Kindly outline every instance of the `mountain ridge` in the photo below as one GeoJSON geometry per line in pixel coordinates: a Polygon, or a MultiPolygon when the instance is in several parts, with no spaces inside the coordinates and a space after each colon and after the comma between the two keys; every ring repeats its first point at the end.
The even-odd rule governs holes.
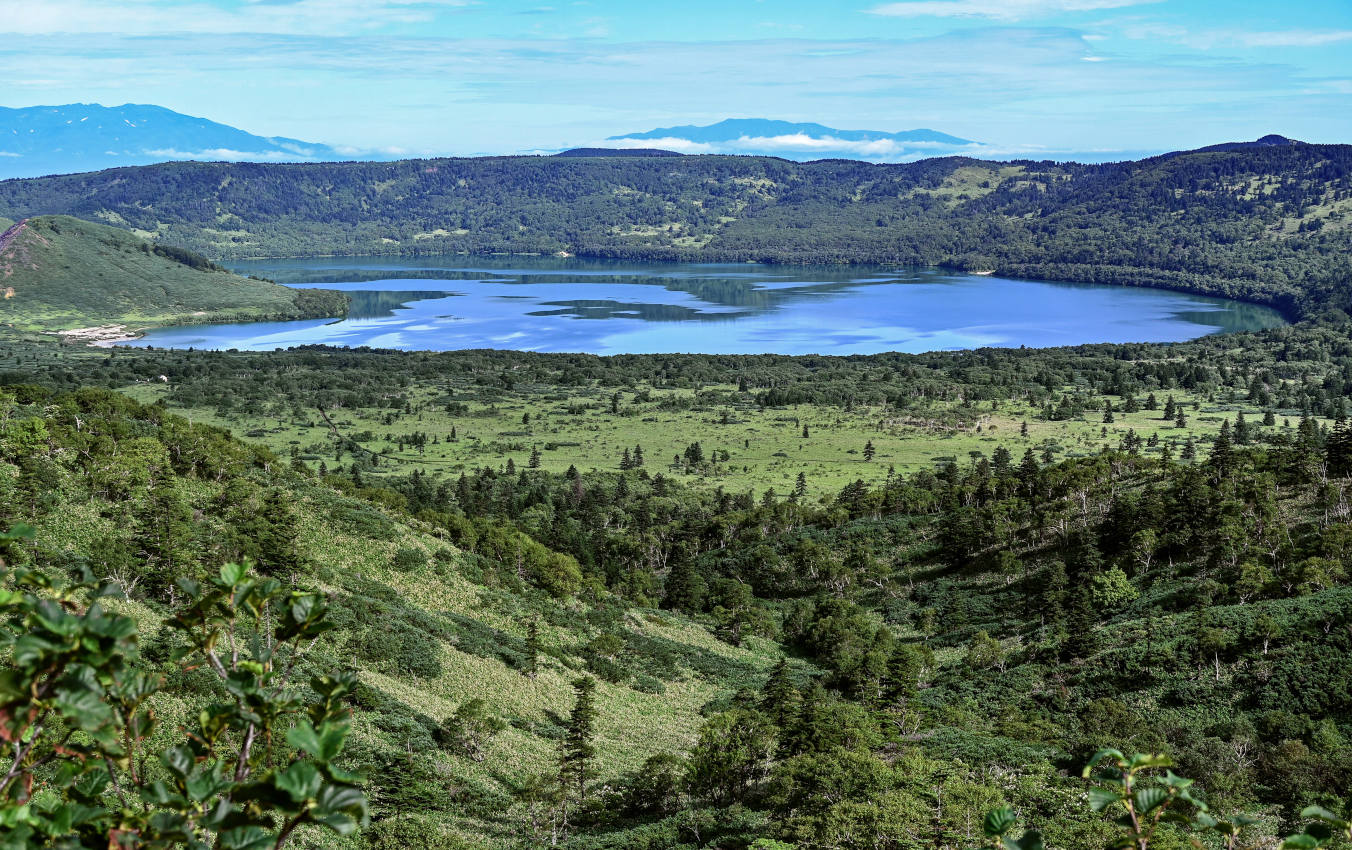
{"type": "Polygon", "coordinates": [[[352,158],[330,146],[279,136],[261,136],[205,118],[188,115],[158,105],[129,103],[114,107],[81,103],[17,108],[0,107],[0,178],[31,177],[179,160],[333,161],[352,158]]]}
{"type": "Polygon", "coordinates": [[[849,158],[883,161],[911,158],[924,153],[950,153],[979,150],[981,143],[926,128],[897,131],[865,130],[844,130],[813,122],[797,122],[760,118],[730,118],[708,125],[680,125],[610,136],[606,142],[634,142],[659,140],[663,147],[689,146],[685,153],[733,153],[780,156],[792,159],[849,158]]]}

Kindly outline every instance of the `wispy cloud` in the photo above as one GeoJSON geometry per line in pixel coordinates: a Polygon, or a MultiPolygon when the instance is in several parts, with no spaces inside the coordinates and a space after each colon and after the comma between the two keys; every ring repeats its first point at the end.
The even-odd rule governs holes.
{"type": "Polygon", "coordinates": [[[241,33],[311,35],[343,35],[362,30],[376,30],[428,22],[445,11],[462,11],[477,4],[472,0],[287,0],[280,2],[253,0],[229,9],[198,0],[44,0],[40,4],[25,0],[0,0],[0,32],[23,34],[72,34],[95,33],[141,35],[177,33],[241,33]]]}
{"type": "Polygon", "coordinates": [[[1010,21],[1026,20],[1069,12],[1097,11],[1160,2],[1162,0],[901,0],[897,2],[885,3],[866,10],[870,14],[894,17],[970,17],[1010,21]]]}
{"type": "Polygon", "coordinates": [[[657,148],[695,154],[766,154],[791,157],[832,157],[853,158],[877,161],[895,161],[950,154],[979,155],[986,147],[978,143],[958,145],[919,141],[903,142],[891,139],[850,140],[828,135],[816,136],[796,133],[773,136],[746,136],[719,142],[699,142],[679,137],[648,139],[621,138],[599,142],[595,146],[626,148],[657,148]]]}
{"type": "Polygon", "coordinates": [[[1352,30],[1289,30],[1279,31],[1236,33],[1233,37],[1237,43],[1252,47],[1316,47],[1352,41],[1352,30]]]}
{"type": "Polygon", "coordinates": [[[1308,29],[1248,30],[1186,27],[1150,22],[1130,22],[1120,27],[1119,34],[1132,39],[1169,42],[1201,50],[1210,50],[1218,48],[1312,48],[1352,42],[1352,29],[1308,29]]]}

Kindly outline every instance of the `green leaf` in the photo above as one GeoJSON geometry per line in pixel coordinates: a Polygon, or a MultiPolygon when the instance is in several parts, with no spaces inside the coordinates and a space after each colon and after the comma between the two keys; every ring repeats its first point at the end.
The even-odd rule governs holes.
{"type": "Polygon", "coordinates": [[[300,761],[292,764],[284,771],[276,775],[274,783],[277,788],[287,793],[295,803],[299,804],[315,796],[319,791],[323,783],[323,778],[313,763],[308,761],[300,761]]]}
{"type": "Polygon", "coordinates": [[[1122,796],[1115,791],[1097,788],[1091,788],[1088,793],[1088,798],[1091,809],[1096,812],[1102,811],[1106,808],[1114,804],[1122,801],[1122,796]]]}
{"type": "Polygon", "coordinates": [[[245,565],[231,562],[224,565],[220,568],[220,585],[227,587],[233,587],[239,584],[245,577],[247,570],[245,565]]]}
{"type": "Polygon", "coordinates": [[[1306,833],[1296,835],[1286,838],[1281,845],[1281,850],[1315,850],[1321,846],[1322,842],[1315,837],[1306,833]]]}
{"type": "Polygon", "coordinates": [[[233,828],[220,833],[220,846],[226,850],[265,850],[273,845],[274,841],[273,837],[257,826],[251,825],[233,828]]]}
{"type": "Polygon", "coordinates": [[[989,811],[983,822],[983,831],[986,836],[992,838],[1004,835],[1015,824],[1017,817],[1012,807],[1003,806],[989,811]]]}
{"type": "MultiPolygon", "coordinates": [[[[1021,838],[1013,842],[1009,850],[1044,850],[1044,843],[1041,832],[1037,830],[1027,830],[1021,838]]],[[[1008,848],[1011,843],[1006,838],[1006,844],[1008,848]]]]}
{"type": "Polygon", "coordinates": [[[317,802],[320,809],[326,811],[364,811],[366,807],[366,799],[364,794],[360,789],[340,786],[330,784],[322,787],[317,795],[317,802]]]}
{"type": "Polygon", "coordinates": [[[191,770],[195,761],[192,753],[187,745],[181,745],[164,750],[159,760],[170,772],[181,779],[185,778],[191,770]]]}
{"type": "Polygon", "coordinates": [[[1127,764],[1127,769],[1134,771],[1152,768],[1169,767],[1173,765],[1172,759],[1168,756],[1163,754],[1145,754],[1137,753],[1132,756],[1127,764]]]}
{"type": "Polygon", "coordinates": [[[303,750],[324,763],[331,760],[340,753],[350,728],[344,723],[324,723],[317,731],[308,720],[303,720],[287,733],[288,742],[299,749],[303,750]]]}
{"type": "Polygon", "coordinates": [[[1162,788],[1151,787],[1138,790],[1135,794],[1135,806],[1139,814],[1148,814],[1167,802],[1169,798],[1168,792],[1162,788]]]}
{"type": "Polygon", "coordinates": [[[293,746],[313,756],[317,756],[322,747],[318,734],[308,720],[303,720],[287,732],[286,739],[293,746]]]}
{"type": "Polygon", "coordinates": [[[1110,748],[1103,748],[1094,754],[1084,768],[1082,772],[1082,778],[1088,778],[1095,767],[1101,762],[1108,759],[1112,760],[1114,764],[1124,764],[1126,760],[1122,752],[1118,750],[1110,748]]]}
{"type": "Polygon", "coordinates": [[[1316,819],[1324,822],[1339,828],[1344,828],[1348,825],[1332,812],[1317,805],[1311,805],[1301,811],[1301,817],[1316,819]]]}

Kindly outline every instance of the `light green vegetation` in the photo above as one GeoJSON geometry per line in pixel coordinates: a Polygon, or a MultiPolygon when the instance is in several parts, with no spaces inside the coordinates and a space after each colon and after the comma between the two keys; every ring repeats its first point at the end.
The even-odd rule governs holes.
{"type": "MultiPolygon", "coordinates": [[[[197,573],[198,564],[251,555],[265,575],[314,588],[328,596],[337,628],[309,655],[317,670],[353,669],[360,681],[349,753],[373,776],[367,789],[376,811],[418,812],[401,794],[418,766],[409,753],[433,753],[438,787],[464,790],[470,802],[442,799],[436,810],[457,812],[453,831],[473,835],[476,847],[514,846],[503,831],[524,817],[512,794],[523,782],[556,766],[559,719],[572,700],[572,681],[590,669],[588,644],[602,634],[624,636],[626,672],[597,681],[596,771],[605,776],[635,770],[651,755],[690,749],[703,722],[700,708],[737,688],[758,686],[780,649],[761,637],[732,647],[679,613],[622,605],[602,590],[561,601],[521,583],[510,567],[457,549],[436,528],[296,473],[277,457],[105,393],[55,401],[61,411],[48,418],[0,392],[0,523],[20,510],[36,531],[23,560],[71,569],[81,564],[128,591],[131,598],[107,604],[138,622],[144,654],[163,663],[160,647],[170,636],[164,620],[175,577],[197,573]],[[470,699],[480,699],[507,727],[487,744],[483,761],[438,752],[433,730],[470,699]],[[72,440],[130,430],[143,435],[85,447],[89,468],[68,464],[72,440]],[[530,622],[538,624],[540,655],[536,676],[524,675],[522,655],[530,622]],[[36,489],[30,465],[43,469],[42,493],[36,489]]],[[[168,666],[171,686],[151,698],[161,723],[151,749],[170,745],[177,728],[192,721],[210,686],[194,674],[168,666]]],[[[301,837],[305,847],[370,846],[368,840],[316,832],[301,837]]]]}
{"type": "MultiPolygon", "coordinates": [[[[1176,458],[1190,439],[1200,448],[1240,412],[1259,430],[1292,433],[1300,411],[1285,411],[1271,428],[1262,428],[1264,409],[1239,400],[1213,400],[1183,391],[1156,392],[1157,409],[1124,413],[1124,397],[1097,397],[1113,403],[1113,422],[1105,425],[1101,407],[1065,421],[1044,420],[1041,409],[1023,402],[932,403],[927,411],[896,411],[880,405],[841,407],[807,403],[763,408],[732,384],[697,391],[605,386],[550,392],[536,390],[494,391],[490,401],[451,401],[444,387],[415,386],[404,392],[413,414],[381,407],[345,408],[330,417],[339,434],[388,459],[387,472],[453,476],[487,466],[528,467],[533,450],[539,450],[540,468],[550,472],[618,470],[625,452],[641,446],[646,471],[678,477],[687,484],[736,492],[772,488],[782,495],[792,492],[801,471],[807,478],[811,496],[833,496],[845,485],[860,479],[875,486],[889,476],[992,456],[999,445],[1019,456],[1025,448],[1060,459],[1088,456],[1119,445],[1129,433],[1159,443],[1142,449],[1148,455],[1160,455],[1166,443],[1176,458]],[[1186,416],[1183,428],[1161,414],[1170,395],[1186,416]],[[684,463],[684,451],[698,441],[708,462],[698,467],[684,463]],[[408,437],[426,435],[421,449],[408,437]],[[869,442],[875,447],[872,461],[864,456],[869,442]],[[619,393],[618,413],[611,410],[615,393],[619,393]]],[[[181,412],[193,420],[228,428],[281,454],[295,454],[315,466],[322,460],[335,464],[337,443],[332,430],[314,410],[222,413],[213,408],[189,407],[181,412]]],[[[124,393],[149,404],[162,399],[177,408],[174,385],[152,382],[124,387],[124,393]]],[[[470,399],[479,394],[468,388],[453,397],[470,399]]]]}
{"type": "Polygon", "coordinates": [[[20,330],[53,331],[119,324],[135,329],[159,325],[234,320],[298,318],[339,315],[345,312],[345,298],[333,292],[292,290],[268,281],[249,279],[232,274],[190,251],[151,243],[120,229],[63,216],[43,216],[25,220],[0,243],[0,320],[20,330]]]}

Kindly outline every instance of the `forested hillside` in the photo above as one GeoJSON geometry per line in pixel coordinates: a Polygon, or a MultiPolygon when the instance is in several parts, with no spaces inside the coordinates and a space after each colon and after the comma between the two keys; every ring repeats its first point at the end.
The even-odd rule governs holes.
{"type": "MultiPolygon", "coordinates": [[[[261,576],[326,595],[336,629],[314,644],[304,674],[356,669],[351,740],[334,765],[366,771],[371,826],[345,838],[301,828],[297,846],[659,848],[971,848],[1012,823],[985,814],[1007,803],[1055,849],[1106,846],[1121,829],[1085,805],[1080,769],[1101,746],[1165,754],[1186,783],[1143,788],[1143,807],[1174,806],[1151,846],[1176,848],[1252,814],[1242,846],[1268,846],[1305,826],[1304,807],[1346,810],[1352,747],[1352,548],[1348,522],[1352,443],[1346,420],[1352,353],[1344,325],[1305,323],[1260,334],[1210,337],[1193,343],[838,358],[535,355],[503,352],[428,354],[311,350],[266,354],[86,350],[9,337],[0,348],[0,523],[30,522],[36,538],[12,547],[11,561],[63,576],[87,570],[128,593],[117,605],[141,626],[143,666],[169,677],[155,704],[164,719],[189,718],[223,688],[202,671],[178,671],[162,621],[183,601],[172,578],[210,578],[224,561],[252,557],[261,576]],[[763,409],[803,442],[851,439],[861,452],[835,461],[846,483],[814,475],[799,488],[751,488],[731,477],[746,447],[722,431],[763,409]],[[622,426],[689,410],[678,456],[630,445],[607,466],[550,468],[544,443],[595,404],[622,426]],[[491,410],[511,412],[520,434],[487,436],[479,463],[424,463],[434,435],[478,441],[491,410]],[[899,471],[874,451],[898,452],[926,431],[945,432],[966,449],[899,471]],[[231,421],[254,445],[169,413],[231,421]],[[1010,408],[1030,426],[988,427],[1010,408]],[[156,403],[146,406],[92,385],[118,389],[156,403]]],[[[1095,806],[1119,805],[1100,787],[1095,806]]],[[[152,743],[173,740],[169,721],[152,743]]]]}
{"type": "Polygon", "coordinates": [[[0,322],[22,330],[58,331],[66,329],[115,324],[140,327],[213,321],[303,318],[342,315],[346,310],[346,296],[323,290],[292,290],[268,281],[239,277],[194,252],[169,245],[153,243],[119,229],[66,216],[44,216],[25,219],[0,234],[0,322]]]}
{"type": "Polygon", "coordinates": [[[1346,249],[1352,205],[1352,146],[1296,144],[1179,153],[1120,164],[994,163],[953,157],[892,166],[839,160],[798,163],[764,157],[521,157],[295,165],[178,163],[0,183],[0,214],[16,218],[55,212],[115,224],[166,244],[181,245],[214,258],[342,253],[557,252],[628,258],[724,259],[781,262],[881,262],[950,266],[1047,279],[1162,286],[1255,300],[1298,314],[1347,307],[1352,262],[1346,249]]]}

